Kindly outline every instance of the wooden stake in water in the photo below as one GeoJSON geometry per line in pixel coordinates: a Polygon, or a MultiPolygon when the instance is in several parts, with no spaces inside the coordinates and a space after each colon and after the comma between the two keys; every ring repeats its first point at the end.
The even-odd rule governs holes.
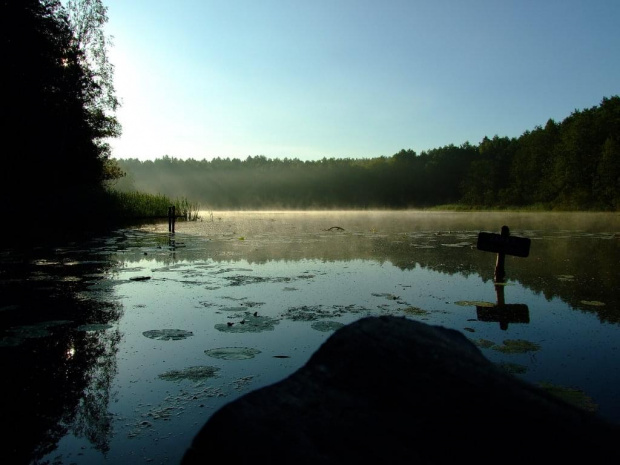
{"type": "MultiPolygon", "coordinates": [[[[494,277],[496,282],[504,282],[505,274],[505,252],[501,251],[497,253],[495,270],[494,277]]],[[[501,229],[500,236],[506,239],[510,236],[510,232],[508,226],[503,225],[501,229]]]]}
{"type": "Polygon", "coordinates": [[[497,253],[494,276],[496,299],[496,305],[490,308],[483,306],[477,306],[477,318],[481,321],[496,321],[500,323],[500,329],[507,330],[509,323],[529,323],[529,310],[526,304],[506,304],[504,292],[505,286],[505,255],[511,255],[528,258],[531,242],[529,238],[510,236],[509,226],[502,226],[500,234],[489,233],[483,232],[479,233],[477,247],[480,250],[497,253]]]}
{"type": "Polygon", "coordinates": [[[478,236],[477,249],[485,251],[497,253],[495,272],[495,282],[503,282],[505,277],[505,255],[511,255],[525,257],[529,257],[530,246],[531,242],[529,238],[510,236],[510,231],[508,226],[502,226],[500,234],[480,232],[478,236]]]}
{"type": "Polygon", "coordinates": [[[170,234],[175,232],[175,221],[176,217],[175,212],[175,206],[170,206],[168,209],[169,230],[170,234]]]}

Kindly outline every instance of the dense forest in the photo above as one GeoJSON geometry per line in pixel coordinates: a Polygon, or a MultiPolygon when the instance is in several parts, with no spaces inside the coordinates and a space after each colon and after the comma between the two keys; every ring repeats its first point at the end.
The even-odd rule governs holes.
{"type": "Polygon", "coordinates": [[[113,67],[107,56],[108,40],[102,29],[107,20],[107,11],[100,0],[71,0],[64,7],[58,0],[11,0],[0,2],[1,29],[0,44],[3,60],[3,84],[0,88],[2,99],[3,121],[0,129],[6,152],[0,172],[0,194],[4,200],[5,217],[19,219],[23,228],[18,236],[37,230],[51,232],[79,221],[82,226],[93,206],[104,200],[107,181],[121,173],[110,158],[111,151],[106,139],[120,135],[121,127],[114,114],[118,106],[113,87],[113,67]]]}
{"type": "Polygon", "coordinates": [[[475,208],[520,208],[617,211],[620,207],[620,96],[604,97],[599,105],[585,110],[576,110],[561,122],[549,120],[544,127],[536,127],[517,138],[500,137],[484,138],[477,146],[466,142],[460,146],[450,145],[418,153],[411,150],[402,150],[390,157],[383,156],[369,159],[344,159],[326,158],[316,161],[302,161],[295,158],[271,159],[261,155],[241,159],[183,160],[167,156],[153,161],[140,161],[136,159],[116,160],[127,176],[117,181],[116,188],[122,191],[138,190],[157,194],[186,196],[207,209],[225,209],[388,208],[418,208],[452,204],[475,208]]]}
{"type": "Polygon", "coordinates": [[[107,9],[101,0],[69,0],[63,3],[57,0],[5,0],[0,2],[0,48],[3,59],[2,85],[0,89],[3,119],[0,128],[0,136],[6,148],[0,175],[0,195],[4,202],[3,211],[6,222],[0,230],[3,245],[11,246],[19,242],[66,240],[76,236],[137,222],[146,216],[165,215],[169,205],[175,204],[178,212],[189,214],[189,204],[186,199],[134,192],[129,194],[110,189],[110,182],[123,174],[112,158],[108,140],[121,134],[121,126],[115,115],[119,104],[114,87],[114,67],[108,58],[109,37],[103,32],[107,19],[107,9]]]}

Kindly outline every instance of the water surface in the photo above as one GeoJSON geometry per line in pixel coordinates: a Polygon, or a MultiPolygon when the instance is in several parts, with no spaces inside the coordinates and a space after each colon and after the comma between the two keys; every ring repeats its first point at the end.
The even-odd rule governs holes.
{"type": "Polygon", "coordinates": [[[177,463],[195,434],[214,411],[248,391],[279,381],[303,365],[322,342],[341,326],[367,315],[398,315],[459,330],[480,347],[486,357],[531,383],[546,383],[577,392],[587,407],[615,422],[620,422],[618,345],[620,340],[617,275],[620,222],[616,214],[460,214],[399,212],[204,212],[200,222],[176,223],[176,234],[169,234],[167,223],[121,231],[83,243],[23,251],[7,249],[1,255],[0,352],[7,382],[3,383],[3,421],[16,463],[177,463]],[[497,232],[506,223],[514,235],[532,239],[529,258],[506,257],[506,285],[496,286],[493,280],[495,255],[475,249],[479,231],[497,232]],[[502,298],[508,306],[497,306],[502,298]]]}

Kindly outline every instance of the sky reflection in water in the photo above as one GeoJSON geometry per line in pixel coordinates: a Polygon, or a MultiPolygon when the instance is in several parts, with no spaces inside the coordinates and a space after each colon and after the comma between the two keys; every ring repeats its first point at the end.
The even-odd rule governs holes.
{"type": "MultiPolygon", "coordinates": [[[[108,408],[112,429],[104,434],[109,449],[105,455],[83,436],[69,431],[46,460],[62,457],[62,463],[130,463],[153,462],[177,463],[197,431],[215,410],[246,392],[276,382],[302,366],[339,323],[345,324],[368,315],[399,315],[460,330],[471,339],[496,345],[480,349],[492,362],[516,364],[524,371],[519,376],[534,383],[543,381],[584,390],[599,406],[599,414],[620,422],[620,410],[616,388],[620,379],[618,363],[618,322],[602,322],[593,305],[617,305],[617,291],[600,296],[600,302],[584,292],[582,298],[589,311],[576,310],[567,300],[580,297],[561,298],[557,289],[565,283],[576,288],[584,277],[547,271],[537,260],[536,239],[529,259],[507,260],[506,304],[527,305],[527,322],[511,323],[503,330],[497,321],[478,321],[476,304],[485,309],[496,303],[497,295],[491,279],[495,256],[475,250],[476,229],[451,232],[437,241],[437,231],[395,235],[391,233],[367,246],[378,257],[339,259],[337,252],[329,257],[293,258],[257,259],[269,255],[274,241],[336,243],[341,254],[359,234],[368,243],[369,227],[328,236],[301,228],[297,236],[272,238],[265,230],[253,237],[240,229],[223,229],[219,236],[179,232],[171,239],[159,225],[150,232],[125,232],[123,240],[109,239],[102,248],[119,262],[104,278],[93,283],[90,291],[121,304],[121,317],[110,328],[97,331],[102,339],[117,332],[122,336],[112,351],[116,358],[108,408]],[[498,350],[506,339],[530,341],[541,349],[524,353],[504,353],[498,350]],[[211,357],[205,351],[223,348],[250,349],[253,357],[233,360],[211,357]],[[187,338],[160,340],[145,336],[145,331],[175,329],[192,332],[187,338]],[[527,274],[533,282],[554,282],[548,289],[534,290],[511,278],[527,274]],[[182,379],[182,371],[194,367],[212,367],[204,379],[182,379]],[[396,267],[389,253],[402,254],[403,243],[412,254],[396,267]],[[181,379],[162,378],[162,373],[181,372],[181,379]],[[427,256],[435,265],[424,266],[427,256]]],[[[543,243],[549,231],[529,230],[528,234],[543,243]]],[[[556,244],[561,234],[552,231],[556,244]]]]}

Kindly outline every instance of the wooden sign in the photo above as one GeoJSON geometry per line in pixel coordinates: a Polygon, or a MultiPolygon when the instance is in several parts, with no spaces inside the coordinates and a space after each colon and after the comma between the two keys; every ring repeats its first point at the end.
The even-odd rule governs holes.
{"type": "Polygon", "coordinates": [[[528,257],[529,255],[531,240],[527,238],[484,232],[480,232],[478,236],[477,245],[477,249],[479,250],[522,257],[528,257]]]}

